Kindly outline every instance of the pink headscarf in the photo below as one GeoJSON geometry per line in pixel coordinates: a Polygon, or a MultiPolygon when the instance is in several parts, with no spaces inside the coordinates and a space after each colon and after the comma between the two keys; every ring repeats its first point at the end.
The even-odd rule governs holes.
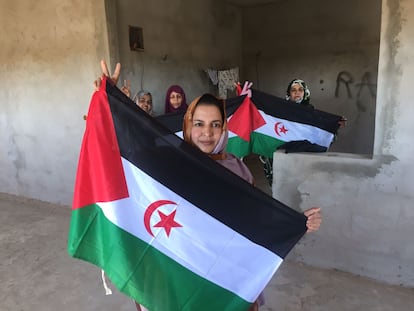
{"type": "MultiPolygon", "coordinates": [[[[224,116],[223,125],[223,130],[219,141],[212,152],[209,157],[216,161],[220,164],[247,181],[252,184],[254,184],[254,180],[252,175],[250,171],[247,167],[242,161],[232,154],[225,151],[226,146],[228,141],[228,135],[227,122],[225,110],[225,104],[223,100],[217,99],[223,103],[224,116]]],[[[199,102],[202,97],[196,97],[190,105],[187,110],[184,116],[183,123],[183,137],[185,141],[193,145],[194,145],[191,138],[191,131],[193,124],[193,118],[194,112],[199,102]]]]}
{"type": "Polygon", "coordinates": [[[165,101],[165,113],[180,112],[184,112],[186,111],[188,106],[186,102],[186,97],[183,89],[178,85],[171,85],[167,91],[165,101]],[[170,103],[170,96],[172,92],[178,93],[181,94],[182,98],[182,103],[180,107],[176,108],[173,107],[170,103]]]}

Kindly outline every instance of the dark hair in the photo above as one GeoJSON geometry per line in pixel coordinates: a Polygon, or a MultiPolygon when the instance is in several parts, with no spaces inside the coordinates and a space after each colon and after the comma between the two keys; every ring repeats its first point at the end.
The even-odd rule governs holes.
{"type": "Polygon", "coordinates": [[[222,119],[223,122],[226,118],[224,106],[224,101],[218,98],[211,94],[206,93],[208,94],[203,94],[199,99],[196,104],[196,107],[200,105],[207,105],[215,106],[219,109],[222,119]]]}

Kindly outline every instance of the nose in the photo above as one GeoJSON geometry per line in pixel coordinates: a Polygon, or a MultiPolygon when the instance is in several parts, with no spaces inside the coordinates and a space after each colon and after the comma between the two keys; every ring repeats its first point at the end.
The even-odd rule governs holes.
{"type": "Polygon", "coordinates": [[[205,127],[204,127],[203,131],[203,135],[207,137],[213,136],[212,135],[212,131],[211,127],[207,126],[205,127]]]}

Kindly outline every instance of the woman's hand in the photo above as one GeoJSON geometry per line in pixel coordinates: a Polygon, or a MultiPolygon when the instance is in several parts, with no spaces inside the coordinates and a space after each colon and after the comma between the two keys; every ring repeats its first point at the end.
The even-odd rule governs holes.
{"type": "Polygon", "coordinates": [[[132,96],[131,95],[130,90],[130,80],[124,80],[123,86],[121,87],[121,91],[128,97],[132,96]]]}
{"type": "Polygon", "coordinates": [[[115,85],[117,84],[120,74],[121,67],[120,63],[117,63],[114,71],[112,75],[110,75],[107,65],[105,61],[106,60],[101,60],[100,65],[101,65],[102,75],[98,79],[94,81],[95,91],[99,90],[100,86],[101,86],[103,77],[107,77],[111,80],[112,80],[115,85]]]}
{"type": "Polygon", "coordinates": [[[322,221],[321,210],[319,207],[314,207],[309,209],[304,212],[304,215],[308,218],[306,223],[307,229],[308,227],[307,233],[313,232],[317,231],[320,227],[322,221]]]}
{"type": "Polygon", "coordinates": [[[338,121],[339,127],[340,128],[342,128],[346,126],[347,118],[343,117],[338,121]]]}
{"type": "Polygon", "coordinates": [[[252,95],[251,88],[251,87],[253,84],[254,83],[247,81],[246,80],[242,89],[240,82],[234,83],[236,90],[237,96],[247,95],[250,99],[252,95]]]}

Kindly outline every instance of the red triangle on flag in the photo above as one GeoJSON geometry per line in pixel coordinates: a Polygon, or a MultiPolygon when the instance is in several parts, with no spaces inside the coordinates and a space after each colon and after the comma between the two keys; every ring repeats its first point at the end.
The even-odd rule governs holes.
{"type": "Polygon", "coordinates": [[[228,123],[228,129],[237,135],[244,140],[248,142],[250,141],[250,135],[253,131],[262,126],[266,123],[254,104],[248,96],[246,96],[239,108],[233,114],[228,123]]]}
{"type": "Polygon", "coordinates": [[[72,208],[75,209],[99,202],[108,202],[124,198],[129,196],[122,163],[117,139],[106,92],[106,79],[103,79],[100,90],[94,93],[90,105],[87,117],[87,123],[80,153],[72,208]]]}

